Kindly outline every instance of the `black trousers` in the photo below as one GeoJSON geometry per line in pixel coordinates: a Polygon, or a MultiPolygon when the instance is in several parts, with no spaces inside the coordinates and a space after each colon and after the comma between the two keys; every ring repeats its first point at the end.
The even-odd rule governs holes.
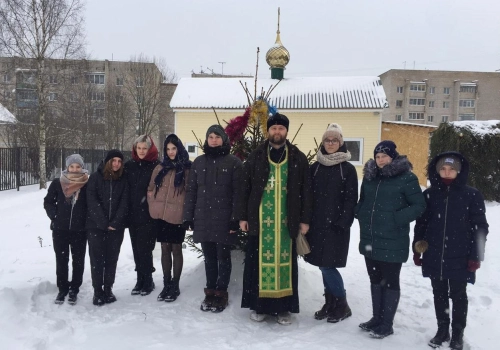
{"type": "Polygon", "coordinates": [[[452,316],[452,328],[462,330],[466,327],[466,322],[468,310],[468,301],[466,289],[467,285],[466,281],[430,279],[433,290],[435,311],[438,324],[442,323],[449,324],[450,322],[450,311],[449,298],[451,298],[453,303],[452,316]]]}
{"type": "Polygon", "coordinates": [[[57,287],[62,291],[67,291],[70,289],[77,291],[82,284],[84,270],[87,238],[86,231],[54,230],[52,233],[53,245],[56,257],[56,269],[57,287]],[[72,278],[71,282],[68,282],[68,278],[69,270],[68,266],[69,262],[69,254],[71,251],[72,263],[72,278]]]}
{"type": "Polygon", "coordinates": [[[369,258],[365,257],[365,262],[367,270],[370,280],[371,284],[380,285],[385,288],[397,291],[400,291],[400,274],[402,266],[402,263],[395,263],[373,260],[369,258]]]}
{"type": "Polygon", "coordinates": [[[96,289],[101,289],[103,285],[106,287],[112,287],[114,283],[115,279],[117,264],[121,246],[124,238],[124,229],[110,230],[103,231],[98,229],[88,230],[89,255],[91,264],[92,286],[96,289]]]}
{"type": "Polygon", "coordinates": [[[207,289],[214,289],[222,291],[227,291],[230,280],[231,270],[232,270],[231,253],[231,246],[219,243],[211,242],[202,242],[201,244],[204,256],[207,283],[206,285],[207,289]]]}
{"type": "Polygon", "coordinates": [[[142,274],[150,274],[155,271],[153,264],[153,252],[156,242],[156,224],[151,220],[153,222],[140,226],[133,226],[129,227],[129,231],[130,235],[136,271],[142,274]]]}

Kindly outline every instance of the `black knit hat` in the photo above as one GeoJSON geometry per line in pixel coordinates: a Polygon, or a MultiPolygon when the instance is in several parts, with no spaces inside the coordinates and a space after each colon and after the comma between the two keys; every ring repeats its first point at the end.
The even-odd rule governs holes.
{"type": "Polygon", "coordinates": [[[103,162],[107,163],[110,160],[116,157],[121,159],[123,162],[124,155],[123,157],[123,153],[119,150],[115,149],[111,149],[113,150],[108,151],[107,156],[106,154],[105,161],[103,162]]]}
{"type": "Polygon", "coordinates": [[[213,133],[221,137],[223,141],[223,144],[227,144],[229,143],[229,139],[223,128],[219,125],[218,124],[214,124],[207,129],[206,136],[206,141],[211,133],[213,133]]]}
{"type": "Polygon", "coordinates": [[[386,154],[393,159],[397,157],[399,155],[397,151],[396,150],[396,145],[393,141],[387,140],[383,140],[385,141],[382,141],[378,144],[377,145],[374,150],[374,159],[378,153],[382,153],[386,154]]]}
{"type": "Polygon", "coordinates": [[[268,131],[270,127],[274,125],[280,125],[285,126],[288,132],[289,124],[289,120],[286,116],[282,114],[277,113],[268,118],[267,123],[267,129],[268,131]]]}

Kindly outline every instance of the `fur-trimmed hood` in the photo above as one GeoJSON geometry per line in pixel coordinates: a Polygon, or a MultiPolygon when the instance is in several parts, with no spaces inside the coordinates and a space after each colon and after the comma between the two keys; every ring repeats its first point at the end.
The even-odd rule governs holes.
{"type": "Polygon", "coordinates": [[[413,167],[412,165],[406,156],[399,155],[392,160],[393,161],[382,168],[383,169],[378,168],[375,160],[371,159],[366,162],[363,170],[364,178],[365,179],[370,181],[373,180],[379,176],[384,177],[392,177],[396,176],[412,171],[413,167]]]}

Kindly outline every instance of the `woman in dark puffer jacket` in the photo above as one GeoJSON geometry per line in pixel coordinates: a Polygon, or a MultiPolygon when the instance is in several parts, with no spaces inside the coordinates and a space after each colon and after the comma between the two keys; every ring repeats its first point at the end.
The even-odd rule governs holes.
{"type": "Polygon", "coordinates": [[[56,273],[59,292],[54,303],[63,304],[67,294],[69,304],[75,304],[77,300],[77,295],[82,282],[84,270],[87,239],[85,227],[87,212],[87,199],[86,194],[88,178],[88,172],[84,168],[83,158],[77,153],[66,157],[66,169],[62,173],[60,179],[54,179],[49,187],[48,192],[44,200],[44,207],[48,216],[51,220],[51,228],[53,232],[53,245],[56,256],[56,273]],[[72,280],[68,283],[68,266],[70,249],[72,258],[72,280]]]}
{"type": "Polygon", "coordinates": [[[91,175],[87,190],[87,198],[88,210],[86,227],[87,229],[91,267],[92,283],[94,290],[93,304],[100,306],[106,303],[116,302],[116,298],[112,292],[112,288],[115,280],[116,268],[127,220],[128,202],[129,191],[127,182],[123,175],[123,153],[118,150],[110,150],[96,172],[91,175]]]}

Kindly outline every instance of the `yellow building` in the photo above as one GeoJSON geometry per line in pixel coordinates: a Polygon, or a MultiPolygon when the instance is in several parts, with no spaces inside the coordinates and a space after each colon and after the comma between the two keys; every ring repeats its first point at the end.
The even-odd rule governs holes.
{"type": "MultiPolygon", "coordinates": [[[[343,129],[343,136],[352,155],[351,163],[357,167],[359,177],[364,163],[373,156],[373,149],[380,140],[381,128],[381,113],[386,102],[384,91],[377,77],[313,77],[315,78],[259,79],[257,83],[257,91],[268,90],[279,82],[271,94],[268,103],[277,107],[280,113],[284,114],[290,119],[289,140],[296,144],[305,154],[314,153],[328,124],[334,122],[340,124],[343,129]]],[[[255,79],[221,78],[202,79],[198,78],[182,78],[179,83],[170,104],[175,114],[175,132],[185,144],[192,158],[201,154],[195,135],[204,142],[205,133],[209,126],[217,123],[216,112],[222,126],[232,118],[242,115],[248,103],[242,84],[247,86],[250,92],[255,91],[255,79]]]]}

